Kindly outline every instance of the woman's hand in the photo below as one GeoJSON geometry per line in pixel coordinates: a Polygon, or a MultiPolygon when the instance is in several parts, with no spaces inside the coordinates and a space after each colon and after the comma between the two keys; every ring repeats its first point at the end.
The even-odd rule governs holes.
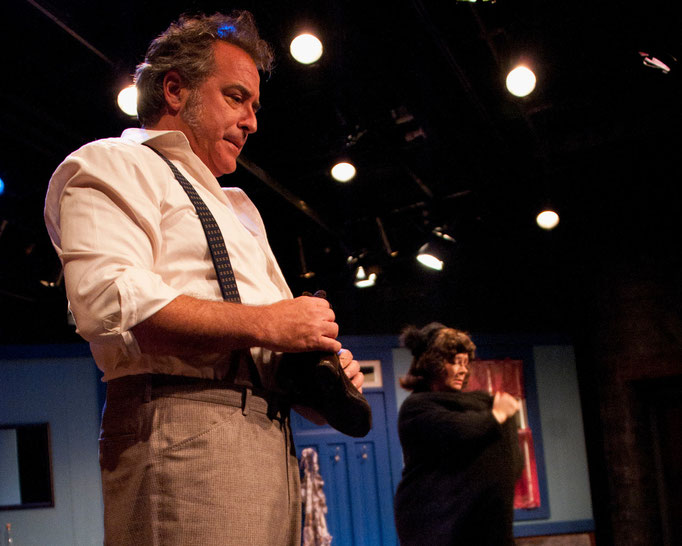
{"type": "Polygon", "coordinates": [[[504,423],[507,419],[515,414],[519,409],[519,402],[510,394],[502,392],[497,392],[494,397],[492,411],[495,418],[500,424],[504,423]]]}

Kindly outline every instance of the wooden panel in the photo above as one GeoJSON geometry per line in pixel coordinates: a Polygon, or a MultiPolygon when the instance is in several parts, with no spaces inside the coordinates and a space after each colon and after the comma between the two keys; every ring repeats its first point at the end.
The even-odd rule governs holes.
{"type": "Polygon", "coordinates": [[[292,415],[292,427],[298,455],[306,447],[317,449],[321,475],[324,481],[324,491],[328,505],[327,524],[335,545],[361,546],[388,545],[397,543],[393,520],[393,497],[384,394],[380,391],[365,394],[373,410],[373,428],[365,438],[358,439],[343,435],[327,426],[321,427],[313,425],[300,417],[292,415]]]}

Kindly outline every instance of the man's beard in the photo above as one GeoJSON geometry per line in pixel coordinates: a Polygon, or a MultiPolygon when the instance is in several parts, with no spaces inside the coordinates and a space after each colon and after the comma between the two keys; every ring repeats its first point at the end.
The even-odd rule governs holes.
{"type": "Polygon", "coordinates": [[[182,120],[195,132],[201,131],[201,126],[200,119],[203,112],[203,105],[197,90],[193,89],[191,91],[184,108],[180,114],[182,120]]]}

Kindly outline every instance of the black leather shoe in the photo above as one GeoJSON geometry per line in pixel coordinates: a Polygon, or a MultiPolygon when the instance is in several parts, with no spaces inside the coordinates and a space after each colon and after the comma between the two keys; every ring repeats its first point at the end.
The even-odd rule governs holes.
{"type": "Polygon", "coordinates": [[[368,402],[347,377],[336,354],[332,353],[311,352],[309,353],[285,353],[282,357],[277,375],[278,384],[290,394],[292,404],[297,404],[314,409],[324,417],[330,426],[343,433],[355,437],[365,437],[370,430],[372,423],[371,409],[368,402]]]}
{"type": "MultiPolygon", "coordinates": [[[[355,437],[365,437],[370,430],[372,423],[371,409],[366,399],[352,383],[345,373],[337,355],[331,352],[310,352],[306,353],[284,353],[277,372],[277,383],[290,395],[292,404],[297,404],[314,409],[326,419],[328,424],[340,432],[355,437]]],[[[324,291],[319,291],[314,295],[324,298],[324,291]]]]}

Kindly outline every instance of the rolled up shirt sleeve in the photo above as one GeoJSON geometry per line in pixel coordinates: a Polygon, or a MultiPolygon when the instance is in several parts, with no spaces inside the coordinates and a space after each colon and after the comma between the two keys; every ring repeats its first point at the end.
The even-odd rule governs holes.
{"type": "Polygon", "coordinates": [[[85,146],[67,158],[53,175],[46,199],[45,219],[51,238],[64,267],[67,296],[80,335],[92,343],[124,345],[126,352],[138,353],[139,349],[130,329],[156,312],[181,294],[179,290],[167,284],[155,270],[157,256],[162,244],[163,184],[150,183],[158,173],[145,172],[145,167],[125,159],[125,150],[101,143],[97,146],[85,146]]]}

